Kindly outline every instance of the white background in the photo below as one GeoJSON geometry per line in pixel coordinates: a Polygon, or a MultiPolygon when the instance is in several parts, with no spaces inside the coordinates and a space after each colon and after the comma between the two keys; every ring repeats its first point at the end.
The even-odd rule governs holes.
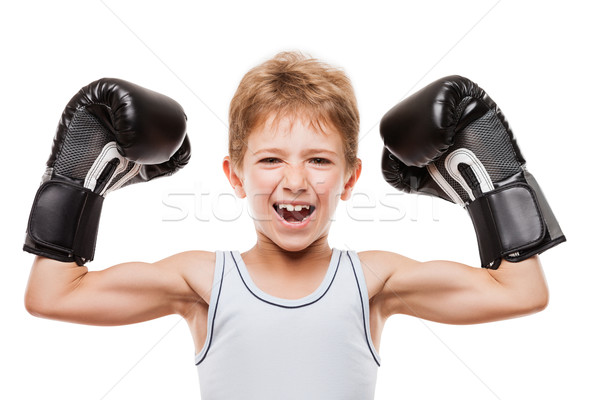
{"type": "Polygon", "coordinates": [[[176,98],[186,110],[193,153],[191,163],[174,177],[113,192],[105,202],[93,270],[128,260],[154,261],[185,249],[249,249],[256,237],[243,202],[234,202],[220,163],[227,150],[227,106],[244,72],[282,50],[298,49],[345,69],[355,85],[362,119],[360,153],[364,167],[352,202],[341,202],[330,235],[330,244],[341,249],[394,251],[420,260],[449,259],[478,266],[476,241],[468,214],[459,207],[430,199],[398,195],[380,176],[378,122],[383,113],[408,94],[443,75],[462,74],[480,84],[506,113],[531,170],[540,183],[569,241],[542,255],[552,300],[544,312],[528,317],[474,326],[448,326],[400,316],[389,319],[383,337],[376,399],[481,399],[598,398],[600,391],[594,381],[598,374],[598,284],[596,187],[598,138],[598,14],[588,2],[459,1],[333,2],[245,2],[109,1],[4,2],[0,9],[1,103],[3,150],[1,247],[4,258],[1,281],[0,398],[126,399],[133,398],[200,398],[192,342],[185,323],[175,316],[131,326],[113,328],[82,326],[34,318],[23,309],[23,294],[33,256],[21,250],[29,208],[50,150],[55,128],[64,106],[80,87],[103,76],[126,79],[176,98]]]}

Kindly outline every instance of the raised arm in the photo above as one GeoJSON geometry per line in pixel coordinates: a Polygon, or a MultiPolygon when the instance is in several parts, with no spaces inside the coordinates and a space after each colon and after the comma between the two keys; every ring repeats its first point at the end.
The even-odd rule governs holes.
{"type": "Polygon", "coordinates": [[[94,257],[96,239],[102,205],[105,197],[111,191],[136,182],[145,182],[158,177],[171,175],[188,163],[190,156],[190,146],[186,131],[186,117],[180,105],[171,98],[123,80],[106,78],[94,82],[81,89],[66,106],[58,125],[52,149],[41,184],[34,199],[28,224],[24,250],[38,255],[34,263],[26,296],[26,308],[34,314],[76,322],[99,324],[115,324],[136,322],[174,312],[178,309],[179,299],[194,297],[184,278],[184,268],[189,255],[180,255],[153,264],[131,263],[118,265],[99,272],[89,272],[83,265],[94,257]]]}
{"type": "Polygon", "coordinates": [[[537,255],[567,240],[533,175],[525,167],[525,160],[505,117],[493,100],[473,82],[460,76],[450,76],[435,81],[395,106],[382,118],[380,129],[384,144],[382,168],[385,179],[389,184],[402,191],[436,196],[464,207],[471,217],[478,241],[482,270],[443,260],[421,263],[391,255],[378,257],[388,277],[383,294],[389,298],[389,313],[402,312],[444,322],[459,323],[483,322],[524,314],[544,308],[548,298],[547,288],[537,255]]]}

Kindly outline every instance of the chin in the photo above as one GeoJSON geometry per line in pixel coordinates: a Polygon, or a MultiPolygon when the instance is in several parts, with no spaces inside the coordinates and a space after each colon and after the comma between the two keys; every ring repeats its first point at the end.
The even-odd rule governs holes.
{"type": "Polygon", "coordinates": [[[304,244],[292,243],[294,244],[279,246],[283,250],[287,251],[291,253],[295,253],[306,250],[308,248],[309,248],[312,243],[308,243],[304,244]]]}
{"type": "Polygon", "coordinates": [[[278,247],[285,251],[290,252],[300,252],[308,248],[313,242],[307,243],[296,241],[288,242],[290,241],[276,241],[278,242],[274,242],[278,247]]]}
{"type": "Polygon", "coordinates": [[[324,241],[327,242],[327,233],[321,235],[308,237],[296,237],[291,236],[287,237],[278,237],[277,235],[269,238],[274,244],[284,251],[289,252],[301,252],[306,250],[324,241]]]}

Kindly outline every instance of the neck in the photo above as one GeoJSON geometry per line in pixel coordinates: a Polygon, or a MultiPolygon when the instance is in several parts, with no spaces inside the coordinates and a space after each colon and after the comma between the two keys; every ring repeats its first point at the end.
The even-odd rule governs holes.
{"type": "Polygon", "coordinates": [[[271,265],[286,265],[290,266],[314,261],[320,259],[330,259],[332,250],[328,243],[326,235],[318,239],[302,250],[294,251],[290,251],[283,249],[267,237],[259,233],[256,245],[247,252],[246,254],[256,260],[260,260],[271,265]]]}

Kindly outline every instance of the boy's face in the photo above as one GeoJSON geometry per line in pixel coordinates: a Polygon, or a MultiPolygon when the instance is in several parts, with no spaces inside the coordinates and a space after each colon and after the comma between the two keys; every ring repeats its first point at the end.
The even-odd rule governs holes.
{"type": "Polygon", "coordinates": [[[249,134],[240,176],[234,172],[228,156],[223,163],[223,168],[238,196],[247,198],[257,233],[266,237],[283,249],[289,251],[298,251],[304,249],[318,239],[327,235],[339,198],[346,200],[350,197],[351,191],[361,171],[361,166],[348,174],[343,149],[342,137],[334,127],[323,125],[323,131],[318,130],[305,118],[298,117],[291,121],[287,116],[274,123],[272,115],[263,125],[256,128],[249,134]]]}

